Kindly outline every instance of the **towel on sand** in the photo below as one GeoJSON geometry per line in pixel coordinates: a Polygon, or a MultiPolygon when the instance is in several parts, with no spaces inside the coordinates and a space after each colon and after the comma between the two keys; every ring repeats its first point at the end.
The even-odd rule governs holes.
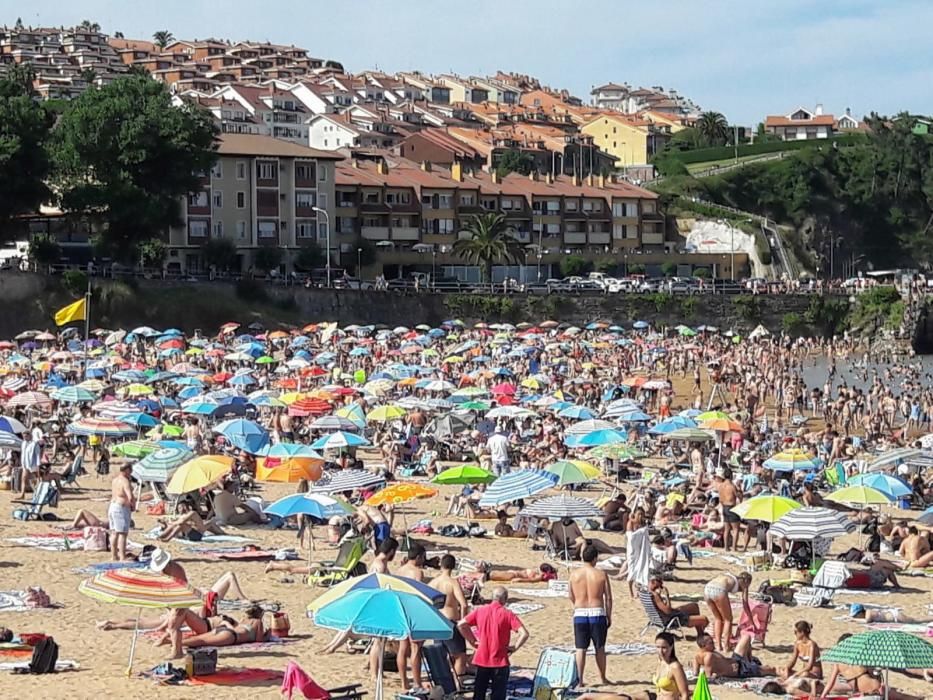
{"type": "MultiPolygon", "coordinates": [[[[27,670],[29,666],[28,660],[23,662],[4,662],[0,663],[0,672],[5,671],[27,670]]],[[[81,667],[75,660],[59,659],[56,664],[55,670],[58,672],[72,670],[77,670],[81,667]]]]}
{"type": "Polygon", "coordinates": [[[92,563],[85,566],[71,569],[72,573],[81,574],[88,574],[92,575],[106,571],[137,568],[146,568],[147,564],[143,562],[129,561],[120,561],[118,562],[106,562],[92,563]]]}
{"type": "MultiPolygon", "coordinates": [[[[278,681],[283,678],[284,672],[258,668],[238,668],[226,667],[217,669],[214,674],[196,676],[187,680],[186,683],[192,685],[247,685],[252,682],[265,681],[278,681]]],[[[250,645],[238,645],[239,648],[250,645]]]]}
{"type": "Polygon", "coordinates": [[[517,615],[527,614],[544,608],[544,604],[513,602],[508,604],[507,607],[510,611],[517,615]]]}
{"type": "Polygon", "coordinates": [[[565,591],[556,590],[548,588],[544,589],[514,588],[509,588],[510,592],[523,596],[545,598],[568,597],[568,593],[565,591]]]}
{"type": "Polygon", "coordinates": [[[63,607],[61,604],[53,604],[49,607],[36,607],[27,605],[26,601],[27,595],[27,591],[17,591],[0,591],[0,612],[4,613],[17,612],[29,612],[50,610],[63,607]]]}
{"type": "MultiPolygon", "coordinates": [[[[605,648],[607,655],[615,655],[636,656],[656,654],[657,650],[655,645],[636,642],[616,644],[607,644],[605,648]]],[[[575,650],[574,646],[569,644],[550,647],[561,651],[574,652],[575,650]]],[[[587,655],[594,655],[595,651],[591,647],[587,655]]]]}

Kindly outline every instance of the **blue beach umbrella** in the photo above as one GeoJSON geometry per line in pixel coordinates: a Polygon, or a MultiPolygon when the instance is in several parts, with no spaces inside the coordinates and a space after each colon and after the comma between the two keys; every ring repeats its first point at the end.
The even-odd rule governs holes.
{"type": "Polygon", "coordinates": [[[570,406],[560,409],[557,414],[558,417],[574,420],[591,420],[596,418],[596,414],[591,410],[585,406],[571,405],[570,406]]]}
{"type": "Polygon", "coordinates": [[[152,428],[159,424],[159,420],[147,413],[139,412],[137,413],[130,413],[119,416],[118,420],[138,428],[152,428]]]}
{"type": "Polygon", "coordinates": [[[355,634],[390,639],[410,639],[418,641],[451,639],[454,625],[421,596],[385,588],[358,588],[323,606],[314,613],[314,623],[319,626],[341,631],[349,630],[355,634]]]}
{"type": "Polygon", "coordinates": [[[494,507],[521,499],[527,498],[557,485],[558,479],[557,475],[541,470],[524,469],[508,473],[500,477],[487,488],[480,500],[480,507],[494,507]]]}
{"type": "Polygon", "coordinates": [[[323,436],[310,445],[313,448],[319,450],[336,449],[363,446],[367,446],[371,444],[368,439],[343,431],[336,431],[338,432],[323,436]]]}
{"type": "Polygon", "coordinates": [[[617,430],[605,429],[603,430],[597,430],[587,434],[581,435],[566,435],[564,441],[566,446],[575,448],[582,447],[595,447],[623,442],[627,441],[627,434],[623,431],[617,430]]]}
{"type": "Polygon", "coordinates": [[[266,430],[252,421],[239,418],[225,421],[215,426],[214,431],[222,435],[236,447],[245,451],[255,454],[261,451],[269,443],[269,436],[266,430]]]}
{"type": "Polygon", "coordinates": [[[847,485],[860,485],[873,488],[894,499],[912,495],[912,489],[899,479],[893,476],[882,473],[863,473],[847,479],[847,485]]]}
{"type": "Polygon", "coordinates": [[[343,516],[352,512],[352,508],[344,502],[323,494],[307,493],[287,495],[264,509],[265,513],[285,518],[301,515],[305,515],[325,520],[335,516],[343,516]]]}
{"type": "Polygon", "coordinates": [[[648,433],[651,435],[661,435],[669,433],[681,428],[689,428],[696,427],[696,422],[684,416],[674,416],[661,422],[649,429],[648,433]]]}

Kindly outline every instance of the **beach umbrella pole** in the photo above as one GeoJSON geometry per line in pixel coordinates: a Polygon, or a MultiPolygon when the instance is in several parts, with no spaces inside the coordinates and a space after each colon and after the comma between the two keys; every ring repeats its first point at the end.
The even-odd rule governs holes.
{"type": "Polygon", "coordinates": [[[142,608],[138,606],[133,635],[131,642],[128,664],[126,671],[126,676],[129,677],[131,676],[133,662],[138,635],[141,612],[142,608]]]}
{"type": "Polygon", "coordinates": [[[377,646],[378,656],[378,660],[376,684],[374,694],[375,700],[383,700],[383,676],[385,645],[385,638],[378,638],[375,642],[377,646]]]}

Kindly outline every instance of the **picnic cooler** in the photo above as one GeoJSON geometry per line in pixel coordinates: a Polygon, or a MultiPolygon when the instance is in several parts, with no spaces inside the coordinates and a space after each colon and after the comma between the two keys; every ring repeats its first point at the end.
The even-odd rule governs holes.
{"type": "Polygon", "coordinates": [[[215,673],[217,668],[217,648],[200,648],[193,649],[185,656],[186,666],[186,670],[189,678],[198,676],[209,675],[215,673]]]}

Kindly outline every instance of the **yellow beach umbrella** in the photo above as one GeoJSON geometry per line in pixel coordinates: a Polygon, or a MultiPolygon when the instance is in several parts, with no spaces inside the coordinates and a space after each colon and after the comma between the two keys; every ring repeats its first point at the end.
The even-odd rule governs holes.
{"type": "Polygon", "coordinates": [[[386,422],[398,419],[404,417],[408,412],[401,407],[389,404],[389,405],[378,406],[366,415],[367,420],[371,422],[386,422]]]}
{"type": "Polygon", "coordinates": [[[182,465],[174,474],[168,484],[166,489],[169,494],[183,494],[198,490],[215,483],[233,468],[234,458],[217,455],[204,455],[196,458],[182,465]]]}

